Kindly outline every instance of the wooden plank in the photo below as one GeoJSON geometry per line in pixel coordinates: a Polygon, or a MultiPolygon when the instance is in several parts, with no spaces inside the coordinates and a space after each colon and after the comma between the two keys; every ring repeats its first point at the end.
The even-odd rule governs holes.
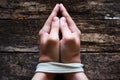
{"type": "Polygon", "coordinates": [[[91,20],[77,20],[79,19],[75,20],[76,23],[78,27],[81,31],[83,34],[82,33],[82,37],[81,39],[82,43],[81,47],[82,45],[81,51],[102,51],[100,52],[105,51],[111,51],[109,52],[117,51],[119,50],[120,44],[119,45],[120,39],[120,34],[119,36],[120,30],[120,22],[119,20],[114,22],[113,20],[93,20],[95,21],[91,20]],[[114,49],[117,48],[118,50],[114,49]]]}
{"type": "Polygon", "coordinates": [[[41,0],[37,1],[39,0],[16,0],[18,1],[14,0],[1,0],[0,3],[0,19],[38,19],[44,16],[45,18],[45,16],[49,17],[48,16],[51,12],[56,3],[63,3],[71,15],[72,17],[82,19],[120,19],[120,10],[119,5],[120,7],[120,1],[118,0],[76,0],[72,1],[68,0],[46,0],[48,1],[41,0]]]}
{"type": "MultiPolygon", "coordinates": [[[[120,74],[119,76],[120,70],[120,53],[108,54],[110,53],[95,53],[97,54],[89,53],[91,54],[87,53],[82,53],[81,56],[82,62],[85,66],[84,65],[85,73],[86,73],[90,80],[119,80],[120,78],[120,74]]],[[[35,69],[38,62],[38,57],[39,57],[38,53],[3,53],[5,54],[1,53],[0,54],[0,58],[1,56],[0,61],[1,65],[0,66],[0,79],[3,80],[11,79],[12,80],[30,80],[31,78],[34,74],[35,69]]],[[[58,80],[57,78],[56,80],[58,80]]]]}
{"type": "MultiPolygon", "coordinates": [[[[120,20],[81,20],[75,19],[75,21],[78,27],[82,32],[81,41],[82,41],[81,44],[82,44],[81,51],[84,52],[88,51],[91,52],[106,52],[104,51],[111,52],[116,52],[120,51],[120,20]]],[[[38,33],[42,26],[45,21],[45,17],[44,19],[36,20],[0,20],[0,51],[8,51],[12,52],[16,51],[21,52],[39,52],[39,47],[38,49],[39,42],[38,33]]]]}

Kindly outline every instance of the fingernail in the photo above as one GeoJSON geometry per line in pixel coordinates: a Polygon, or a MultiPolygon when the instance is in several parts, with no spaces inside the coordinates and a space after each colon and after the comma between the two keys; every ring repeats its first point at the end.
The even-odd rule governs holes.
{"type": "Polygon", "coordinates": [[[54,17],[53,20],[54,21],[58,21],[60,19],[58,17],[54,17]]]}
{"type": "Polygon", "coordinates": [[[66,21],[65,17],[62,17],[61,19],[62,21],[66,21]]]}

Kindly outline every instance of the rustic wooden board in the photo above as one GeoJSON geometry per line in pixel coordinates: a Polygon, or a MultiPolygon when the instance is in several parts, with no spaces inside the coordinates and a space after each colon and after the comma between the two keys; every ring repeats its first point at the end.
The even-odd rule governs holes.
{"type": "MultiPolygon", "coordinates": [[[[35,68],[38,62],[39,53],[0,53],[0,64],[1,62],[0,69],[0,79],[3,80],[30,80],[31,78],[34,74],[35,68]]],[[[81,56],[82,62],[85,66],[84,67],[86,73],[90,80],[119,80],[120,78],[120,74],[119,76],[120,70],[120,53],[108,54],[110,53],[101,53],[103,54],[99,53],[94,54],[92,53],[82,53],[81,56]]]]}
{"type": "Polygon", "coordinates": [[[120,1],[118,0],[72,0],[74,1],[68,0],[46,0],[48,1],[42,0],[28,0],[30,1],[26,0],[0,0],[0,19],[38,19],[42,17],[48,16],[51,12],[56,3],[63,3],[67,9],[70,13],[72,17],[76,18],[85,19],[120,19],[120,10],[119,5],[120,7],[120,1]]]}
{"type": "MultiPolygon", "coordinates": [[[[41,28],[54,7],[56,3],[63,3],[81,31],[82,33],[81,39],[81,43],[82,63],[85,64],[85,71],[90,80],[120,80],[120,26],[120,0],[0,0],[0,64],[1,62],[0,69],[0,80],[30,80],[34,73],[35,68],[38,62],[39,52],[39,41],[38,33],[41,28]]],[[[57,77],[56,80],[65,80],[60,78],[62,77],[57,77]]]]}
{"type": "MultiPolygon", "coordinates": [[[[120,50],[120,20],[84,20],[74,19],[78,27],[81,31],[82,32],[81,43],[82,44],[81,51],[84,52],[106,52],[104,51],[111,52],[119,52],[120,50]]],[[[24,52],[39,52],[39,47],[38,49],[39,42],[38,33],[46,19],[45,17],[44,19],[36,20],[38,19],[32,20],[0,20],[0,51],[8,51],[15,52],[13,51],[24,52]]]]}

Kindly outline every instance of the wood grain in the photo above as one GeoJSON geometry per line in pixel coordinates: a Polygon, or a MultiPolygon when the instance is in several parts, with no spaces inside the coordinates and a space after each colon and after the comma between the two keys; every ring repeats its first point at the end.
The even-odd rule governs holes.
{"type": "Polygon", "coordinates": [[[59,3],[63,3],[72,17],[76,18],[85,19],[120,19],[120,10],[119,5],[120,7],[120,1],[118,0],[76,0],[72,1],[68,0],[48,0],[46,1],[42,0],[36,1],[38,0],[28,0],[30,1],[24,0],[1,0],[0,3],[0,19],[40,19],[42,17],[48,16],[51,12],[55,5],[55,4],[59,3]]]}
{"type": "MultiPolygon", "coordinates": [[[[0,80],[30,80],[34,74],[35,69],[38,62],[39,52],[40,48],[39,47],[39,38],[38,33],[40,29],[41,29],[47,18],[50,14],[56,3],[63,3],[66,8],[72,17],[78,27],[81,31],[82,32],[81,39],[81,60],[84,65],[85,72],[90,80],[120,80],[120,26],[120,0],[0,0],[0,64],[1,62],[0,69],[0,80]]],[[[56,80],[65,80],[60,77],[62,76],[58,76],[57,75],[56,80]]]]}
{"type": "MultiPolygon", "coordinates": [[[[118,52],[120,51],[120,32],[120,20],[84,20],[74,19],[78,27],[81,31],[82,32],[81,41],[81,51],[84,52],[118,52]]],[[[0,51],[10,51],[15,52],[13,51],[24,52],[39,52],[39,40],[38,33],[42,26],[45,21],[46,18],[38,20],[0,20],[0,51]]]]}
{"type": "MultiPolygon", "coordinates": [[[[1,62],[0,69],[0,79],[3,80],[11,79],[12,80],[30,80],[31,78],[34,74],[35,69],[38,62],[38,57],[39,57],[38,53],[3,53],[5,54],[1,53],[0,54],[1,58],[0,59],[0,64],[1,62]]],[[[110,53],[102,53],[104,54],[98,53],[94,54],[90,53],[91,54],[87,53],[82,53],[81,56],[82,62],[84,65],[85,72],[89,78],[91,80],[119,80],[120,78],[120,74],[119,76],[120,70],[120,60],[119,56],[120,58],[120,53],[108,54],[110,53]]],[[[60,78],[55,79],[57,80],[60,78]]]]}

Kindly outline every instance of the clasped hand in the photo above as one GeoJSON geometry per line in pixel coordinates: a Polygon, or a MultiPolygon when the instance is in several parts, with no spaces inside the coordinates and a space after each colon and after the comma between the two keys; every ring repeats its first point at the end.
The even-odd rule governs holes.
{"type": "Polygon", "coordinates": [[[70,16],[65,8],[62,4],[57,4],[53,10],[51,14],[48,18],[43,27],[39,32],[40,40],[39,39],[40,43],[40,59],[39,57],[40,62],[61,62],[65,63],[80,62],[80,37],[81,33],[77,27],[75,23],[70,16]],[[62,17],[60,18],[57,17],[57,14],[60,12],[62,15],[62,17]],[[59,38],[59,32],[63,33],[62,34],[62,39],[59,38]]]}

